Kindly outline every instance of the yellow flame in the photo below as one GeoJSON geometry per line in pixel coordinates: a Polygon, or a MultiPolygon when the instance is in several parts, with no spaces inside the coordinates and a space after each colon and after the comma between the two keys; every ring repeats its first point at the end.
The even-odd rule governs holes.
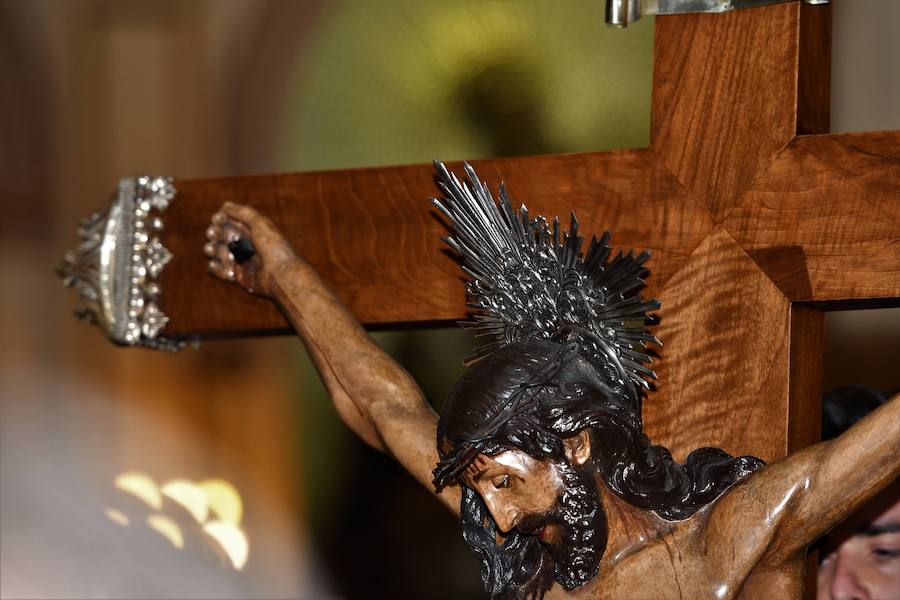
{"type": "Polygon", "coordinates": [[[119,489],[134,496],[143,501],[155,510],[160,510],[162,506],[162,498],[159,490],[154,480],[144,473],[134,471],[123,473],[117,476],[114,481],[114,486],[119,489]]]}
{"type": "Polygon", "coordinates": [[[148,526],[160,533],[170,541],[176,548],[181,549],[185,546],[182,532],[178,525],[171,519],[162,515],[150,515],[147,520],[148,526]]]}
{"type": "Polygon", "coordinates": [[[161,488],[162,494],[184,507],[195,519],[198,523],[202,524],[207,521],[209,510],[209,504],[206,495],[203,490],[193,482],[185,479],[173,479],[164,484],[161,488]]]}
{"type": "Polygon", "coordinates": [[[237,525],[241,524],[243,508],[241,497],[238,491],[230,482],[220,479],[209,479],[199,483],[198,487],[205,493],[210,510],[221,520],[237,525]]]}
{"type": "Polygon", "coordinates": [[[246,563],[249,553],[249,546],[247,538],[243,531],[233,523],[217,520],[208,522],[202,529],[219,544],[225,552],[232,564],[236,570],[241,570],[246,563]]]}
{"type": "Polygon", "coordinates": [[[120,511],[112,508],[106,508],[105,513],[108,519],[113,522],[121,526],[125,527],[130,525],[130,521],[128,517],[120,511]]]}

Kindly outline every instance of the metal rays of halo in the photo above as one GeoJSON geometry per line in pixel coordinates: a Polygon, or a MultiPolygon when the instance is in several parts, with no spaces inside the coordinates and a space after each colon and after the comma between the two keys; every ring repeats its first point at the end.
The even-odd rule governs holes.
{"type": "Polygon", "coordinates": [[[515,211],[504,184],[500,186],[498,207],[485,183],[480,181],[472,166],[464,164],[467,180],[464,184],[439,161],[434,161],[435,179],[445,198],[431,200],[450,222],[454,235],[442,239],[461,257],[463,271],[471,278],[467,283],[468,305],[473,311],[472,319],[459,324],[493,340],[477,349],[465,364],[471,364],[507,344],[535,338],[577,342],[580,354],[589,360],[603,380],[613,391],[624,396],[632,407],[640,411],[641,389],[649,389],[648,379],[656,379],[656,374],[645,365],[653,361],[647,352],[647,344],[662,345],[645,327],[649,311],[657,310],[661,304],[656,300],[642,301],[639,292],[649,271],[644,265],[650,252],[611,255],[610,232],[604,232],[600,239],[594,237],[582,257],[583,238],[578,233],[579,224],[573,211],[569,231],[563,230],[557,217],[550,225],[543,216],[531,218],[525,204],[515,211]]]}

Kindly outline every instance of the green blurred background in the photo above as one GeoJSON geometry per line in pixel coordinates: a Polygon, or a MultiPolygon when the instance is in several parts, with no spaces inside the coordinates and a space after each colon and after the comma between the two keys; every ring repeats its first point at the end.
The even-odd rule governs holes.
{"type": "Polygon", "coordinates": [[[545,1],[512,2],[418,2],[340,3],[323,10],[291,72],[277,145],[280,170],[310,170],[476,158],[641,147],[648,145],[652,58],[653,19],[646,19],[620,31],[603,25],[603,2],[591,1],[569,2],[545,1]]]}

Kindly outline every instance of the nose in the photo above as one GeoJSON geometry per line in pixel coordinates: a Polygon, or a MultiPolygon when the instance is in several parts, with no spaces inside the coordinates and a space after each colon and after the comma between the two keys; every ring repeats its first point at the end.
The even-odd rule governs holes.
{"type": "Polygon", "coordinates": [[[831,583],[830,596],[831,600],[871,600],[870,596],[866,588],[861,584],[858,572],[854,565],[854,561],[842,555],[843,553],[839,551],[834,558],[835,561],[833,578],[831,583]]]}
{"type": "Polygon", "coordinates": [[[507,533],[517,526],[522,521],[523,515],[521,511],[515,506],[511,504],[498,502],[492,498],[485,498],[485,502],[499,530],[504,533],[507,533]]]}

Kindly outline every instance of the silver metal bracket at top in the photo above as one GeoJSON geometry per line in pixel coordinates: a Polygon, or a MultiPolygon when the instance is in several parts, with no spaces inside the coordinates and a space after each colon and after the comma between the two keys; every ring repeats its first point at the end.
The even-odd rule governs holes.
{"type": "MultiPolygon", "coordinates": [[[[790,0],[606,0],[606,23],[611,26],[624,27],[630,23],[639,20],[642,16],[653,15],[670,15],[686,13],[720,13],[786,2],[790,0]]],[[[828,4],[831,0],[803,0],[804,3],[813,5],[828,4]]]]}
{"type": "Polygon", "coordinates": [[[146,175],[120,180],[117,193],[110,206],[81,221],[78,231],[80,242],[76,250],[67,252],[57,271],[65,286],[77,288],[81,303],[75,314],[77,318],[97,324],[114,343],[129,346],[141,346],[172,351],[181,349],[185,343],[159,335],[169,319],[157,306],[157,299],[161,291],[156,279],[173,256],[160,241],[159,234],[164,226],[160,215],[174,198],[175,192],[172,178],[146,175]]]}

